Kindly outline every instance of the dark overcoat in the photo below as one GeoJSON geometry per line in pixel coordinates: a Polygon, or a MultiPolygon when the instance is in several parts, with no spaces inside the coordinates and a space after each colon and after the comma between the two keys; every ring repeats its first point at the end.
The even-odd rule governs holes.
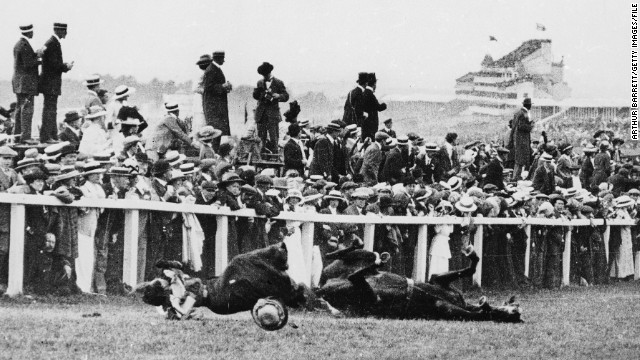
{"type": "Polygon", "coordinates": [[[29,42],[25,39],[21,37],[15,45],[14,48],[14,72],[12,82],[13,92],[17,94],[38,95],[38,60],[37,56],[29,42]]]}
{"type": "Polygon", "coordinates": [[[38,88],[40,93],[47,95],[61,95],[61,79],[62,73],[69,71],[69,69],[63,60],[62,52],[60,43],[56,37],[52,36],[45,44],[46,48],[42,57],[42,71],[39,78],[38,88]]]}
{"type": "Polygon", "coordinates": [[[222,86],[226,81],[225,75],[219,66],[212,63],[206,69],[203,76],[203,109],[206,121],[208,125],[212,125],[213,127],[222,131],[222,135],[230,135],[230,130],[228,110],[227,90],[222,86]]]}
{"type": "Polygon", "coordinates": [[[253,92],[253,98],[259,102],[255,111],[255,119],[256,123],[266,122],[271,125],[277,124],[282,121],[279,106],[279,102],[285,102],[289,100],[289,95],[283,82],[279,79],[272,77],[270,86],[267,90],[264,79],[260,79],[257,83],[257,85],[253,92]],[[262,96],[269,90],[274,94],[279,94],[280,98],[276,101],[267,102],[262,100],[262,96]]]}
{"type": "Polygon", "coordinates": [[[531,164],[531,132],[533,125],[529,116],[529,112],[524,109],[520,109],[514,116],[514,119],[512,124],[513,128],[513,146],[514,160],[516,164],[527,167],[531,164]]]}

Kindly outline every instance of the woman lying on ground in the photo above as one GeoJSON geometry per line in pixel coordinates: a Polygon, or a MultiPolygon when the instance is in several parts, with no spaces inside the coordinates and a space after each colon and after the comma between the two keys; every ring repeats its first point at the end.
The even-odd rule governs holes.
{"type": "Polygon", "coordinates": [[[286,324],[286,306],[298,306],[305,303],[305,287],[294,282],[287,273],[287,249],[284,242],[236,256],[220,276],[204,280],[190,277],[183,272],[181,263],[173,261],[160,261],[155,265],[162,270],[164,276],[138,285],[134,291],[142,293],[144,302],[154,306],[161,306],[169,319],[188,319],[195,307],[205,307],[217,314],[231,314],[252,309],[258,325],[268,330],[277,330],[286,324]]]}

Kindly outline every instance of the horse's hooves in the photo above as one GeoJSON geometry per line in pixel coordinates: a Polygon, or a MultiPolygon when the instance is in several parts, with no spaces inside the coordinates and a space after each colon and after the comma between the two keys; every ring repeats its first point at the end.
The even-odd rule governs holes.
{"type": "Polygon", "coordinates": [[[481,296],[478,302],[478,305],[482,307],[483,306],[486,304],[487,304],[487,298],[486,296],[482,296],[482,298],[481,296]]]}
{"type": "Polygon", "coordinates": [[[380,259],[382,263],[385,263],[389,261],[391,257],[391,256],[388,252],[384,252],[380,254],[380,259]]]}
{"type": "Polygon", "coordinates": [[[473,245],[468,245],[466,248],[462,249],[462,253],[466,256],[468,257],[474,250],[474,249],[473,245]]]}

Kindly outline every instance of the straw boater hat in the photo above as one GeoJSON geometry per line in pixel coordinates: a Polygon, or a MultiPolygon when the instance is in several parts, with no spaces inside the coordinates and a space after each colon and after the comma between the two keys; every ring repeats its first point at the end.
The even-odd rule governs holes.
{"type": "Polygon", "coordinates": [[[8,146],[0,146],[0,157],[7,158],[12,158],[17,156],[19,154],[8,146]]]}
{"type": "Polygon", "coordinates": [[[460,212],[465,213],[469,213],[474,212],[477,208],[476,204],[475,204],[473,199],[469,196],[465,195],[463,195],[458,202],[456,202],[455,206],[460,212]]]}
{"type": "Polygon", "coordinates": [[[233,183],[238,183],[243,186],[246,182],[235,173],[231,172],[227,172],[222,176],[222,180],[218,182],[218,187],[221,188],[225,187],[230,184],[233,183]]]}
{"type": "Polygon", "coordinates": [[[308,119],[300,119],[298,122],[298,124],[300,127],[301,128],[309,126],[310,123],[308,119]]]}
{"type": "Polygon", "coordinates": [[[114,99],[117,100],[129,96],[135,92],[135,88],[131,88],[126,85],[120,85],[114,89],[114,99]]]}
{"type": "Polygon", "coordinates": [[[130,146],[134,145],[142,141],[138,136],[134,135],[129,135],[131,136],[128,136],[124,139],[123,144],[124,148],[126,149],[130,146]]]}
{"type": "Polygon", "coordinates": [[[20,25],[19,28],[21,33],[24,34],[31,32],[33,32],[34,26],[33,28],[33,24],[26,24],[24,25],[20,25]]]}
{"type": "Polygon", "coordinates": [[[462,183],[463,182],[461,178],[454,176],[452,176],[447,182],[447,183],[449,186],[450,190],[454,191],[459,189],[461,187],[462,183]]]}
{"type": "Polygon", "coordinates": [[[180,110],[179,107],[178,103],[174,102],[165,102],[164,105],[165,109],[168,113],[171,112],[178,111],[180,110]]]}
{"type": "Polygon", "coordinates": [[[47,146],[44,150],[44,154],[42,157],[43,160],[56,160],[59,156],[60,158],[62,148],[66,145],[67,142],[63,142],[61,143],[53,144],[49,146],[47,146]]]}
{"type": "Polygon", "coordinates": [[[257,325],[263,329],[269,331],[279,330],[287,324],[288,320],[288,311],[285,305],[279,300],[271,297],[258,299],[251,312],[253,318],[257,325]]]}
{"type": "Polygon", "coordinates": [[[18,160],[17,165],[14,169],[16,172],[25,171],[30,168],[39,168],[41,164],[37,159],[33,158],[25,158],[19,161],[18,160]]]}
{"type": "Polygon", "coordinates": [[[433,193],[433,189],[429,188],[431,187],[427,187],[422,190],[424,193],[420,195],[415,198],[416,201],[421,201],[425,200],[430,197],[433,193]]]}
{"type": "Polygon", "coordinates": [[[218,137],[222,135],[222,131],[214,128],[213,126],[207,125],[202,128],[197,132],[197,136],[198,140],[203,141],[211,140],[218,137]]]}
{"type": "Polygon", "coordinates": [[[98,74],[95,74],[88,76],[83,83],[84,85],[88,87],[91,86],[100,85],[104,83],[104,81],[98,74]]]}
{"type": "Polygon", "coordinates": [[[142,124],[140,120],[136,118],[128,117],[126,119],[121,121],[121,125],[126,126],[139,126],[142,124]]]}
{"type": "Polygon", "coordinates": [[[171,172],[169,181],[168,181],[169,183],[176,180],[185,179],[185,174],[181,171],[177,169],[172,169],[171,172]]]}
{"type": "Polygon", "coordinates": [[[98,174],[105,173],[106,169],[102,167],[102,164],[94,160],[88,162],[84,164],[82,168],[83,172],[80,174],[83,176],[87,176],[93,174],[98,174]]]}
{"type": "Polygon", "coordinates": [[[102,164],[115,163],[116,161],[114,157],[115,154],[111,150],[100,153],[99,153],[93,156],[93,160],[98,162],[102,164]]]}
{"type": "Polygon", "coordinates": [[[324,196],[325,199],[332,200],[338,200],[344,202],[346,201],[342,196],[341,192],[336,190],[331,190],[328,195],[324,196]]]}
{"type": "Polygon", "coordinates": [[[178,151],[174,150],[169,150],[165,155],[165,159],[171,166],[175,166],[181,164],[186,158],[185,154],[180,154],[178,151]]]}
{"type": "Polygon", "coordinates": [[[54,182],[57,182],[73,178],[80,176],[80,172],[77,171],[74,166],[62,166],[60,169],[60,175],[59,175],[53,178],[54,182]]]}
{"type": "Polygon", "coordinates": [[[435,152],[439,151],[439,147],[434,143],[425,143],[424,147],[426,152],[435,152]]]}
{"type": "Polygon", "coordinates": [[[60,165],[56,164],[45,164],[44,166],[47,174],[51,176],[60,174],[60,169],[61,169],[60,165]]]}
{"type": "Polygon", "coordinates": [[[450,202],[445,200],[441,200],[439,204],[436,206],[435,210],[442,209],[447,209],[450,211],[454,210],[453,209],[453,205],[450,202]]]}
{"type": "Polygon", "coordinates": [[[138,174],[135,170],[129,167],[123,167],[119,166],[117,167],[112,167],[107,174],[111,176],[121,176],[130,177],[137,176],[138,174]]]}
{"type": "Polygon", "coordinates": [[[197,166],[196,168],[194,163],[185,163],[180,165],[180,170],[184,175],[188,175],[193,174],[201,170],[197,166]]]}
{"type": "Polygon", "coordinates": [[[85,119],[92,120],[99,118],[103,116],[106,116],[107,113],[100,105],[90,106],[89,112],[86,116],[85,114],[85,119]]]}
{"type": "Polygon", "coordinates": [[[630,197],[626,195],[624,195],[615,199],[615,207],[618,208],[630,206],[634,206],[636,204],[634,200],[630,197]]]}

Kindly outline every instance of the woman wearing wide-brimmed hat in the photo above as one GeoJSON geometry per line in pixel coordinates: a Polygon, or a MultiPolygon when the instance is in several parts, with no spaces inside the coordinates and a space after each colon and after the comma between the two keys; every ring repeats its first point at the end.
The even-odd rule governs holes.
{"type": "MultiPolygon", "coordinates": [[[[226,207],[232,211],[239,210],[245,207],[240,198],[241,192],[241,186],[245,184],[245,181],[233,172],[229,172],[224,174],[218,183],[218,190],[215,195],[217,204],[222,207],[226,207]]],[[[242,248],[239,243],[240,237],[238,236],[237,221],[235,217],[229,216],[228,219],[228,260],[232,259],[235,255],[239,254],[239,249],[242,248]]]]}
{"type": "MultiPolygon", "coordinates": [[[[631,226],[612,226],[610,234],[610,248],[609,265],[610,271],[609,275],[612,280],[626,280],[631,279],[634,273],[634,264],[632,244],[632,237],[631,226]]],[[[609,217],[613,219],[630,220],[635,217],[635,201],[626,194],[615,199],[615,212],[609,217]]]]}
{"type": "Polygon", "coordinates": [[[105,129],[105,122],[104,122],[107,112],[102,109],[102,107],[97,106],[90,108],[89,112],[84,118],[91,123],[84,129],[82,138],[78,149],[80,153],[90,156],[94,156],[108,150],[112,144],[105,129]]]}
{"type": "MultiPolygon", "coordinates": [[[[451,257],[449,246],[450,235],[453,230],[453,224],[439,224],[435,226],[436,234],[432,241],[432,245],[429,252],[429,266],[428,279],[434,274],[437,274],[449,271],[449,260],[451,257]]],[[[451,217],[454,207],[449,201],[443,200],[435,207],[436,217],[444,219],[452,218],[451,217]]]]}

